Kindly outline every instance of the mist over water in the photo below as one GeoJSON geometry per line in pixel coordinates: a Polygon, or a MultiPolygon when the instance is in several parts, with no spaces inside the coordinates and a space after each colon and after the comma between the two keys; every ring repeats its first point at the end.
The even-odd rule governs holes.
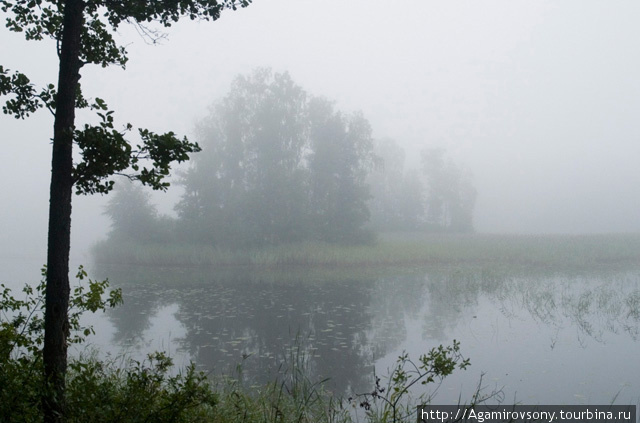
{"type": "Polygon", "coordinates": [[[117,355],[123,350],[137,358],[159,347],[170,350],[178,362],[192,359],[203,369],[214,374],[235,374],[240,363],[245,384],[268,383],[297,360],[306,359],[312,380],[330,378],[326,387],[345,396],[372,389],[374,366],[377,375],[385,376],[403,350],[415,358],[438,345],[460,340],[464,355],[471,359],[472,366],[447,378],[442,386],[427,386],[436,393],[436,403],[456,403],[459,395],[468,400],[481,380],[484,392],[501,391],[498,397],[508,403],[545,404],[635,404],[638,400],[634,354],[640,334],[640,277],[637,268],[624,271],[602,271],[526,272],[465,267],[433,267],[428,270],[389,270],[365,276],[360,272],[277,272],[231,271],[211,273],[208,269],[157,270],[110,267],[94,269],[97,274],[107,273],[126,293],[129,301],[97,322],[103,335],[94,340],[102,352],[117,355]]]}
{"type": "MultiPolygon", "coordinates": [[[[130,57],[126,70],[83,68],[82,86],[86,96],[103,98],[114,111],[117,123],[175,132],[201,144],[204,150],[173,170],[168,193],[139,190],[121,178],[110,196],[73,197],[71,268],[86,263],[92,277],[107,278],[124,292],[124,305],[106,314],[88,317],[99,333],[90,346],[106,357],[127,354],[140,359],[153,350],[168,349],[181,365],[193,359],[206,372],[229,374],[242,367],[241,379],[248,385],[268,382],[301,353],[314,379],[330,378],[328,388],[341,394],[371,389],[373,370],[382,375],[404,350],[416,357],[435,346],[459,340],[472,368],[449,377],[436,393],[443,404],[471,394],[481,377],[487,389],[502,390],[506,402],[551,404],[640,403],[637,359],[640,313],[640,165],[640,3],[629,0],[603,3],[593,0],[514,2],[508,0],[427,2],[256,0],[250,7],[224,15],[218,22],[179,22],[157,46],[147,45],[131,26],[120,29],[130,57]]],[[[52,117],[43,111],[22,122],[1,114],[0,219],[0,281],[14,288],[38,281],[46,253],[52,117]]],[[[27,43],[3,27],[0,31],[0,65],[25,72],[38,84],[53,82],[57,71],[54,43],[27,43]]],[[[94,118],[80,111],[78,125],[94,118]]]]}

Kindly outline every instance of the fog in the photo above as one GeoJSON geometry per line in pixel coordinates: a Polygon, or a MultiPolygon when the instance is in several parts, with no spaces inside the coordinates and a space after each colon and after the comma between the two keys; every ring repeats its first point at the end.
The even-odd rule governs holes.
{"type": "MultiPolygon", "coordinates": [[[[393,138],[407,150],[407,156],[417,167],[419,151],[427,147],[440,147],[471,172],[478,195],[474,218],[476,232],[507,233],[599,233],[640,231],[640,119],[640,4],[634,1],[549,1],[527,2],[499,1],[396,2],[336,1],[257,0],[245,10],[224,13],[217,23],[183,21],[168,30],[168,38],[150,46],[130,27],[122,27],[120,35],[130,54],[127,69],[86,67],[81,80],[85,96],[105,98],[120,123],[194,136],[196,122],[208,113],[209,104],[226,94],[235,75],[263,66],[287,72],[307,92],[334,100],[341,111],[361,111],[372,125],[374,138],[393,138]]],[[[44,257],[53,118],[44,110],[25,121],[0,116],[2,144],[0,230],[2,255],[44,257]]],[[[55,44],[51,42],[27,43],[2,27],[0,31],[0,63],[10,69],[23,71],[37,83],[56,82],[55,44]]],[[[107,233],[109,222],[102,212],[107,197],[74,197],[72,228],[72,256],[83,259],[89,247],[107,233]]],[[[154,195],[163,212],[169,213],[180,192],[174,186],[167,195],[154,195]]]]}

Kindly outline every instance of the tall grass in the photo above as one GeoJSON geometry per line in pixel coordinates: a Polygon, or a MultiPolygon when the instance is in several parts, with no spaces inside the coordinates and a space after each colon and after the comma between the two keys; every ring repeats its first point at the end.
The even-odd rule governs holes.
{"type": "Polygon", "coordinates": [[[603,266],[640,263],[640,235],[557,235],[535,236],[501,235],[478,235],[385,234],[380,236],[376,243],[368,245],[338,245],[319,242],[307,242],[241,250],[235,250],[207,245],[183,244],[139,244],[131,241],[117,243],[106,241],[97,244],[93,251],[96,261],[102,263],[177,266],[201,265],[274,267],[301,266],[347,267],[354,266],[448,264],[474,264],[545,267],[563,267],[603,266]]]}
{"type": "MultiPolygon", "coordinates": [[[[388,377],[388,390],[381,389],[380,378],[375,380],[375,394],[362,394],[350,399],[341,398],[324,389],[324,380],[314,381],[310,379],[304,349],[293,345],[275,381],[262,386],[244,386],[241,373],[230,377],[208,378],[206,374],[197,371],[194,363],[177,372],[172,370],[172,359],[163,353],[150,353],[146,360],[140,361],[118,357],[109,361],[99,360],[91,354],[72,359],[68,368],[65,398],[66,406],[66,421],[70,423],[149,423],[349,423],[353,422],[390,423],[415,421],[415,410],[428,396],[420,394],[415,398],[408,389],[418,381],[445,377],[458,367],[463,368],[469,363],[451,355],[457,353],[457,345],[454,340],[454,347],[437,347],[414,364],[404,355],[388,377]],[[405,369],[408,362],[410,369],[405,369]]],[[[6,359],[0,369],[0,417],[3,423],[33,423],[43,421],[39,402],[43,384],[42,360],[32,356],[23,356],[20,360],[6,359]]],[[[477,396],[471,398],[471,402],[480,402],[491,396],[479,400],[477,396]]]]}

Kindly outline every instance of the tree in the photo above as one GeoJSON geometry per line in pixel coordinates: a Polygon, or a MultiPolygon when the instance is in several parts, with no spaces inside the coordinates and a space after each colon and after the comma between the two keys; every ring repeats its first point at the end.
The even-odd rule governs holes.
{"type": "Polygon", "coordinates": [[[308,159],[310,174],[311,209],[313,213],[313,220],[322,239],[331,242],[348,242],[365,240],[367,235],[362,229],[362,225],[370,218],[367,202],[370,198],[369,187],[366,182],[367,176],[373,165],[374,160],[371,127],[368,121],[360,114],[345,115],[335,111],[332,103],[324,99],[316,98],[310,102],[309,109],[310,135],[310,153],[308,159]]]}
{"type": "Polygon", "coordinates": [[[67,346],[69,291],[69,260],[72,190],[75,184],[77,194],[106,193],[114,187],[110,176],[131,170],[128,176],[156,189],[167,189],[168,183],[163,180],[169,174],[171,162],[188,160],[188,154],[199,150],[198,145],[176,137],[174,133],[156,134],[146,129],[138,129],[141,143],[133,147],[124,137],[133,127],[129,123],[121,131],[115,130],[113,113],[99,97],[90,103],[83,95],[80,84],[80,70],[87,64],[126,66],[127,51],[117,44],[113,35],[122,22],[137,24],[150,38],[158,33],[145,27],[151,21],[167,28],[184,16],[194,19],[216,20],[223,9],[247,6],[251,0],[167,0],[161,1],[139,0],[69,0],[65,1],[25,0],[0,0],[0,8],[6,15],[6,27],[12,31],[24,33],[26,40],[41,40],[46,37],[56,40],[59,63],[57,87],[52,84],[38,90],[24,74],[0,67],[0,95],[9,95],[2,112],[24,119],[40,108],[47,108],[54,116],[54,126],[48,236],[45,336],[43,355],[45,378],[52,386],[43,397],[45,421],[64,421],[64,391],[67,360],[67,346]],[[85,125],[80,129],[76,128],[75,113],[76,108],[90,108],[96,111],[101,121],[98,125],[85,125]],[[74,165],[72,155],[74,142],[80,149],[82,160],[74,165]]]}
{"type": "Polygon", "coordinates": [[[404,173],[405,153],[403,149],[392,139],[375,140],[374,146],[374,150],[379,159],[374,166],[374,170],[370,173],[368,182],[371,188],[372,197],[370,202],[371,220],[372,226],[377,229],[395,229],[396,223],[398,221],[400,212],[397,200],[398,189],[401,185],[404,173]]]}
{"type": "Polygon", "coordinates": [[[469,232],[473,230],[473,211],[477,193],[471,182],[470,176],[450,160],[445,160],[445,151],[441,149],[427,149],[422,152],[423,169],[427,179],[427,222],[437,227],[454,232],[469,232]]]}
{"type": "Polygon", "coordinates": [[[128,240],[133,240],[144,243],[154,241],[159,241],[159,234],[165,228],[161,227],[167,223],[167,219],[161,219],[158,215],[156,208],[151,202],[149,192],[145,191],[138,185],[131,183],[125,183],[123,184],[118,184],[105,209],[104,213],[110,217],[112,224],[111,231],[109,235],[110,239],[119,241],[128,240]]]}
{"type": "Polygon", "coordinates": [[[213,107],[211,115],[202,122],[199,129],[201,142],[205,149],[184,177],[186,192],[178,207],[181,219],[190,227],[198,228],[189,232],[203,241],[234,246],[273,244],[301,239],[305,229],[305,173],[303,165],[304,149],[307,141],[305,136],[306,114],[306,94],[302,88],[296,85],[287,73],[274,73],[268,69],[258,69],[248,76],[238,76],[234,81],[229,93],[213,107]]]}
{"type": "Polygon", "coordinates": [[[378,158],[374,171],[369,175],[369,182],[372,192],[372,198],[370,202],[371,215],[371,225],[377,230],[408,230],[413,231],[418,230],[423,226],[424,214],[423,194],[424,188],[418,173],[413,169],[405,170],[405,151],[393,139],[382,139],[375,142],[374,152],[378,158]]]}
{"type": "Polygon", "coordinates": [[[357,241],[363,238],[362,226],[368,218],[366,177],[372,160],[371,127],[361,114],[346,115],[334,110],[333,104],[325,100],[308,96],[286,73],[274,73],[267,69],[258,69],[248,76],[238,76],[233,83],[230,92],[214,106],[211,115],[201,123],[199,140],[205,149],[196,159],[184,178],[185,194],[178,206],[183,233],[191,233],[191,240],[233,247],[269,245],[313,239],[335,242],[357,241]]]}

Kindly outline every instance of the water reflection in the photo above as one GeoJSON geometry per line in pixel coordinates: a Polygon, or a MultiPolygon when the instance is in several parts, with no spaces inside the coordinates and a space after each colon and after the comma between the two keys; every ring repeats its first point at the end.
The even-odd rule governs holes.
{"type": "Polygon", "coordinates": [[[214,274],[204,269],[193,270],[187,274],[182,270],[165,270],[155,273],[140,269],[125,269],[104,269],[111,274],[111,280],[125,291],[126,304],[109,315],[117,330],[114,340],[121,343],[134,343],[142,340],[144,331],[151,325],[150,318],[159,308],[172,304],[178,305],[174,316],[183,326],[185,333],[178,343],[202,368],[221,373],[227,373],[241,362],[244,376],[248,382],[263,383],[272,379],[282,363],[292,361],[290,347],[295,346],[309,361],[309,367],[313,377],[317,379],[331,377],[333,387],[362,387],[371,376],[374,355],[371,346],[371,296],[376,283],[372,278],[331,280],[306,279],[298,275],[270,274],[266,276],[252,272],[218,272],[214,274]]]}
{"type": "Polygon", "coordinates": [[[293,270],[285,272],[223,271],[212,269],[163,269],[103,267],[98,273],[109,276],[115,286],[123,287],[125,304],[108,315],[115,328],[115,343],[143,345],[147,337],[159,335],[152,317],[160,312],[170,312],[174,327],[173,344],[206,370],[227,374],[241,362],[246,383],[270,382],[283,363],[291,363],[290,346],[294,346],[308,358],[311,377],[315,380],[331,377],[330,387],[341,392],[369,389],[374,365],[383,373],[403,349],[415,356],[440,343],[449,344],[453,338],[461,340],[464,354],[472,358],[472,372],[450,378],[451,397],[441,396],[442,401],[455,401],[459,392],[473,389],[481,371],[487,371],[488,380],[527,401],[554,403],[608,402],[622,389],[627,393],[627,374],[640,374],[640,369],[633,358],[640,327],[640,272],[636,270],[580,273],[553,273],[465,267],[327,272],[308,272],[293,270]],[[598,389],[579,387],[598,384],[598,389]]]}

